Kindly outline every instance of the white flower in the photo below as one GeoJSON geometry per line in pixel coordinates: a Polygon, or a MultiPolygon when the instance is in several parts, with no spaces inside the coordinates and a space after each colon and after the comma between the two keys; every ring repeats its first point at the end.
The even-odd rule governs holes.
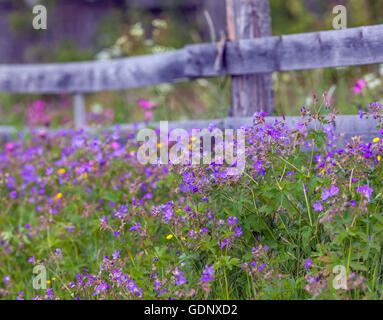
{"type": "Polygon", "coordinates": [[[142,37],[144,34],[144,30],[141,23],[137,23],[131,28],[130,33],[131,35],[138,38],[142,37]]]}
{"type": "Polygon", "coordinates": [[[159,28],[166,29],[167,27],[167,22],[164,20],[160,19],[156,19],[152,21],[152,25],[157,28],[159,28]]]}
{"type": "Polygon", "coordinates": [[[378,78],[377,78],[372,81],[367,82],[367,85],[369,89],[376,89],[374,88],[378,87],[382,85],[382,80],[378,78]]]}

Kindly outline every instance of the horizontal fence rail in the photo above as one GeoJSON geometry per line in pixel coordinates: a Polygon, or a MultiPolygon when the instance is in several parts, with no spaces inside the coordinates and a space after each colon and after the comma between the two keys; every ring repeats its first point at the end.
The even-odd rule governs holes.
{"type": "Polygon", "coordinates": [[[327,31],[251,39],[225,43],[224,54],[219,54],[220,50],[219,44],[205,44],[189,45],[182,49],[164,53],[104,61],[68,63],[0,65],[0,91],[16,93],[81,93],[130,89],[180,81],[195,78],[228,75],[238,75],[336,67],[383,63],[383,25],[378,25],[340,30],[327,31]]]}

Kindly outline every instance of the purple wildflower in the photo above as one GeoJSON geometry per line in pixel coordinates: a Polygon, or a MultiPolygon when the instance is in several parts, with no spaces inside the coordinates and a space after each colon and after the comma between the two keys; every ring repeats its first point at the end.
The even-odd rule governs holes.
{"type": "Polygon", "coordinates": [[[213,279],[215,275],[214,267],[206,265],[204,270],[202,274],[201,281],[203,283],[207,283],[213,279]]]}
{"type": "Polygon", "coordinates": [[[140,223],[138,223],[134,225],[128,230],[133,231],[139,232],[141,228],[141,227],[140,223]]]}
{"type": "Polygon", "coordinates": [[[13,199],[17,198],[17,194],[18,195],[16,191],[11,191],[9,195],[11,199],[13,199]]]}
{"type": "Polygon", "coordinates": [[[326,201],[327,199],[335,196],[338,195],[339,191],[339,188],[334,185],[332,185],[330,189],[324,189],[321,195],[323,201],[326,201]]]}
{"type": "Polygon", "coordinates": [[[308,258],[305,262],[305,270],[306,270],[311,266],[312,266],[313,261],[309,259],[308,258]]]}
{"type": "Polygon", "coordinates": [[[228,217],[227,221],[229,225],[232,225],[237,223],[238,222],[238,218],[235,216],[231,217],[228,217]]]}
{"type": "Polygon", "coordinates": [[[373,188],[370,188],[366,183],[366,185],[362,187],[361,185],[357,190],[357,192],[361,193],[363,196],[367,198],[368,202],[370,202],[370,198],[373,192],[373,188]]]}
{"type": "Polygon", "coordinates": [[[323,207],[320,201],[318,201],[313,205],[314,211],[322,211],[323,209],[323,207]]]}
{"type": "Polygon", "coordinates": [[[46,294],[48,297],[48,298],[52,300],[54,297],[53,293],[53,289],[51,288],[50,288],[46,290],[46,294]]]}
{"type": "Polygon", "coordinates": [[[120,254],[120,250],[116,250],[112,255],[112,256],[114,260],[118,259],[120,254]]]}

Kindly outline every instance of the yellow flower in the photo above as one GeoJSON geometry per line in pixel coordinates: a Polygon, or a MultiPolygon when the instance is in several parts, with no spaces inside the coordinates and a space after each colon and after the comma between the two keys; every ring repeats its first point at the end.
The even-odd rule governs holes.
{"type": "Polygon", "coordinates": [[[162,146],[162,144],[160,143],[156,145],[158,146],[156,147],[161,148],[162,146]]]}
{"type": "Polygon", "coordinates": [[[88,176],[87,172],[85,172],[81,175],[80,176],[81,179],[86,179],[88,176]]]}
{"type": "Polygon", "coordinates": [[[51,284],[51,281],[49,280],[46,281],[47,284],[51,284]]]}
{"type": "Polygon", "coordinates": [[[55,281],[57,279],[54,277],[50,280],[55,281]]]}
{"type": "Polygon", "coordinates": [[[193,137],[189,139],[191,140],[189,141],[194,141],[198,138],[195,137],[193,137]]]}
{"type": "Polygon", "coordinates": [[[325,171],[323,168],[321,171],[322,175],[325,171]]]}
{"type": "Polygon", "coordinates": [[[185,237],[181,237],[181,240],[184,241],[185,239],[185,237]]]}
{"type": "Polygon", "coordinates": [[[58,199],[62,198],[63,194],[61,192],[57,194],[56,194],[54,198],[54,200],[58,200],[58,199]]]}
{"type": "Polygon", "coordinates": [[[381,138],[377,137],[373,139],[373,142],[376,143],[380,141],[380,139],[381,138]]]}
{"type": "Polygon", "coordinates": [[[60,168],[58,171],[59,174],[62,175],[66,173],[66,170],[64,168],[60,168]]]}
{"type": "Polygon", "coordinates": [[[338,166],[341,164],[338,162],[337,165],[338,166]]]}
{"type": "Polygon", "coordinates": [[[171,235],[170,233],[166,238],[167,240],[171,240],[173,237],[172,233],[171,235]]]}
{"type": "Polygon", "coordinates": [[[192,146],[193,145],[189,144],[189,150],[192,150],[192,146]]]}
{"type": "Polygon", "coordinates": [[[379,161],[381,161],[381,156],[379,154],[377,157],[378,162],[379,161]]]}
{"type": "Polygon", "coordinates": [[[134,155],[135,153],[134,149],[133,151],[132,149],[130,152],[130,155],[134,155]]]}

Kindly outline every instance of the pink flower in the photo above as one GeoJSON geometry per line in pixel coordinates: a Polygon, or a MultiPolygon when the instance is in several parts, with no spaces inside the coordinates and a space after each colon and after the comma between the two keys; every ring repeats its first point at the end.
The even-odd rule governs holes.
{"type": "Polygon", "coordinates": [[[52,117],[48,112],[46,104],[43,100],[39,100],[32,102],[28,105],[25,116],[27,124],[32,126],[39,125],[45,125],[49,124],[52,118],[52,117]]]}
{"type": "Polygon", "coordinates": [[[358,86],[361,88],[364,88],[366,86],[366,82],[362,79],[359,79],[356,84],[358,86]]]}
{"type": "Polygon", "coordinates": [[[352,89],[354,93],[354,94],[358,95],[361,94],[362,89],[360,87],[356,86],[355,85],[352,89]]]}
{"type": "Polygon", "coordinates": [[[12,142],[8,142],[6,145],[6,149],[7,151],[11,151],[15,148],[15,144],[12,142]]]}
{"type": "Polygon", "coordinates": [[[111,145],[114,150],[116,150],[120,148],[120,144],[117,142],[113,142],[111,145]]]}
{"type": "Polygon", "coordinates": [[[148,112],[145,112],[145,116],[148,120],[149,119],[152,117],[152,113],[150,111],[146,111],[148,112]]]}
{"type": "Polygon", "coordinates": [[[113,109],[109,108],[105,108],[103,111],[103,115],[109,122],[113,122],[114,121],[115,113],[113,109]]]}
{"type": "Polygon", "coordinates": [[[153,102],[149,100],[143,99],[139,99],[139,105],[141,108],[148,109],[154,109],[158,107],[156,106],[158,106],[156,102],[153,102]]]}
{"type": "Polygon", "coordinates": [[[45,102],[42,100],[39,100],[32,102],[31,106],[32,108],[37,110],[40,111],[44,111],[45,106],[45,102]]]}
{"type": "Polygon", "coordinates": [[[362,90],[366,85],[366,83],[363,79],[359,79],[356,83],[354,87],[352,89],[354,93],[354,94],[358,95],[361,94],[362,90]]]}

